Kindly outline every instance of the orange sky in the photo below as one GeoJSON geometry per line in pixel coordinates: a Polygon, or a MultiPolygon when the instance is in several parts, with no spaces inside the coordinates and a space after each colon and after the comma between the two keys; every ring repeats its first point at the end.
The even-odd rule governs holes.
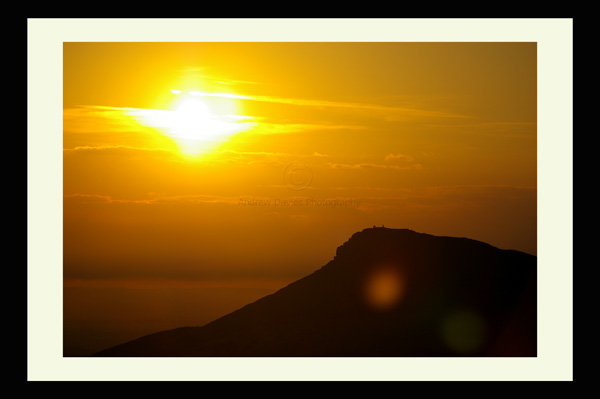
{"type": "Polygon", "coordinates": [[[74,337],[83,325],[120,325],[125,320],[147,326],[134,332],[204,323],[316,270],[332,259],[336,249],[355,232],[374,225],[410,229],[436,235],[462,236],[484,241],[496,246],[536,254],[536,43],[64,43],[64,243],[65,321],[74,337]]]}

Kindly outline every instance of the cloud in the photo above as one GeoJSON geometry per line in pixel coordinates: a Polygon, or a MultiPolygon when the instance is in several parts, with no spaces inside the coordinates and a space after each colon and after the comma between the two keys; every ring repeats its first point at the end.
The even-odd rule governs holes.
{"type": "Polygon", "coordinates": [[[357,125],[344,125],[312,124],[287,124],[265,123],[258,123],[252,130],[253,133],[264,134],[280,134],[302,132],[312,130],[361,130],[366,129],[366,127],[357,125]]]}
{"type": "Polygon", "coordinates": [[[64,195],[64,200],[76,200],[82,203],[129,204],[134,204],[149,205],[175,203],[188,203],[221,204],[238,205],[241,197],[229,197],[205,195],[189,195],[167,196],[158,196],[154,198],[146,199],[117,199],[107,195],[89,194],[82,194],[81,193],[64,195]]]}
{"type": "Polygon", "coordinates": [[[218,97],[223,98],[240,99],[250,100],[254,99],[253,97],[231,93],[206,92],[198,91],[191,91],[187,93],[194,96],[211,97],[218,97]]]}
{"type": "Polygon", "coordinates": [[[275,152],[253,151],[241,151],[226,149],[222,150],[217,150],[207,154],[202,161],[205,163],[226,164],[230,163],[245,164],[249,165],[258,164],[286,165],[291,160],[296,160],[300,159],[305,160],[309,160],[312,158],[324,158],[328,155],[316,153],[311,154],[275,152]]]}
{"type": "MultiPolygon", "coordinates": [[[[437,212],[441,214],[454,212],[458,210],[465,211],[476,208],[485,209],[492,209],[499,206],[509,206],[513,202],[527,202],[535,206],[537,191],[535,187],[497,185],[476,185],[466,186],[432,186],[416,189],[401,189],[392,195],[363,195],[357,196],[362,200],[360,210],[368,211],[381,210],[415,210],[433,212],[430,216],[437,212]]],[[[388,191],[387,189],[374,187],[362,187],[367,190],[380,191],[388,191]]]]}
{"type": "Polygon", "coordinates": [[[259,82],[247,80],[233,79],[228,78],[212,74],[206,73],[207,67],[188,67],[181,70],[184,74],[192,75],[197,78],[207,83],[214,83],[222,85],[230,86],[241,85],[255,85],[259,84],[259,82]]]}
{"type": "Polygon", "coordinates": [[[404,161],[406,162],[410,162],[414,161],[414,158],[410,156],[401,154],[389,154],[385,157],[385,161],[396,160],[404,161]]]}
{"type": "Polygon", "coordinates": [[[231,276],[224,276],[228,279],[208,279],[198,275],[184,278],[155,277],[153,278],[126,277],[116,278],[105,277],[93,278],[65,278],[62,285],[66,288],[117,288],[126,289],[130,288],[137,289],[183,289],[192,288],[196,289],[201,288],[249,288],[278,289],[295,280],[293,279],[282,279],[269,275],[259,278],[249,279],[251,278],[242,279],[231,276]]]}
{"type": "Polygon", "coordinates": [[[382,169],[405,170],[421,170],[422,168],[421,164],[416,164],[404,166],[395,165],[379,164],[369,163],[347,164],[331,163],[326,164],[331,168],[338,169],[382,169]]]}
{"type": "MultiPolygon", "coordinates": [[[[79,162],[96,158],[95,164],[99,166],[98,162],[113,162],[117,160],[125,161],[132,160],[140,160],[142,159],[155,162],[159,162],[171,164],[181,164],[185,161],[176,149],[139,147],[124,145],[96,145],[94,146],[77,146],[70,148],[63,148],[63,157],[64,161],[79,162]]],[[[69,165],[69,168],[76,168],[82,166],[77,166],[69,165]]],[[[91,165],[87,163],[87,168],[91,165]]]]}
{"type": "Polygon", "coordinates": [[[65,133],[76,133],[105,132],[111,133],[114,132],[128,132],[132,130],[139,129],[139,124],[126,112],[134,109],[99,106],[81,106],[74,108],[68,108],[63,110],[63,129],[65,133]]]}
{"type": "MultiPolygon", "coordinates": [[[[178,116],[171,110],[143,109],[139,108],[96,106],[83,106],[63,110],[63,121],[65,134],[74,133],[99,133],[105,135],[117,133],[129,133],[133,132],[150,133],[154,135],[158,132],[164,135],[161,130],[169,130],[178,116]]],[[[256,134],[282,134],[302,132],[312,130],[363,130],[367,127],[356,125],[296,123],[280,123],[266,122],[264,117],[255,117],[247,115],[215,115],[212,119],[216,122],[233,129],[238,130],[238,133],[249,132],[256,134]]],[[[247,97],[232,94],[220,93],[203,93],[207,96],[218,96],[241,99],[247,97]]]]}
{"type": "Polygon", "coordinates": [[[286,104],[298,106],[303,106],[333,108],[362,109],[376,111],[384,111],[402,115],[403,116],[422,117],[453,118],[471,118],[468,116],[431,110],[403,107],[398,107],[375,104],[349,102],[329,101],[309,99],[289,98],[272,96],[250,95],[193,91],[193,95],[231,98],[261,102],[286,104]]]}
{"type": "Polygon", "coordinates": [[[428,124],[423,126],[427,127],[446,130],[454,133],[475,134],[479,135],[498,136],[514,138],[528,138],[535,137],[537,124],[532,122],[475,122],[473,123],[447,124],[428,124]]]}
{"type": "Polygon", "coordinates": [[[77,146],[73,148],[63,148],[63,153],[67,154],[74,152],[97,151],[95,152],[104,151],[120,150],[129,151],[144,151],[162,153],[171,153],[171,150],[154,148],[149,148],[137,147],[122,145],[101,145],[97,146],[77,146]]]}

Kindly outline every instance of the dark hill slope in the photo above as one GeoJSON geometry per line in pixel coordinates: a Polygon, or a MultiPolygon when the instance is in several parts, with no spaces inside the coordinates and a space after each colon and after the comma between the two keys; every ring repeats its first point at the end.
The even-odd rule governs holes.
{"type": "Polygon", "coordinates": [[[428,356],[536,356],[536,257],[516,251],[499,249],[484,243],[464,238],[439,237],[401,229],[373,228],[356,233],[338,249],[335,258],[322,268],[274,293],[201,327],[186,327],[152,334],[100,352],[94,356],[167,356],[171,357],[192,356],[308,356],[312,357],[333,356],[405,357],[428,356]]]}

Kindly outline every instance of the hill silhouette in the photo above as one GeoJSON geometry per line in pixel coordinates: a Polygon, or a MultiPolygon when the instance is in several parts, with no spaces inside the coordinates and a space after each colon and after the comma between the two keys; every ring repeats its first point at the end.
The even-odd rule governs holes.
{"type": "Polygon", "coordinates": [[[201,327],[184,327],[152,334],[99,352],[93,356],[119,357],[123,356],[144,357],[245,357],[249,356],[264,357],[389,357],[504,356],[537,356],[536,278],[537,260],[535,256],[512,250],[501,250],[485,243],[465,238],[432,236],[404,229],[369,228],[355,234],[338,249],[333,260],[311,274],[269,295],[201,327]]]}

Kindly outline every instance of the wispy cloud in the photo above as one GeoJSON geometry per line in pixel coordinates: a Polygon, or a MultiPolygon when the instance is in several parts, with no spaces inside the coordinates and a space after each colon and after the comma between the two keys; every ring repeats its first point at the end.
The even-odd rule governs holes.
{"type": "Polygon", "coordinates": [[[423,167],[419,164],[408,165],[404,166],[396,165],[381,164],[369,163],[345,164],[335,163],[328,163],[327,165],[332,168],[339,169],[383,169],[406,170],[419,170],[423,167]]]}
{"type": "Polygon", "coordinates": [[[262,134],[277,134],[294,133],[319,130],[362,130],[367,128],[359,125],[337,125],[333,124],[329,125],[325,124],[298,124],[258,123],[251,132],[262,134]]]}
{"type": "Polygon", "coordinates": [[[101,145],[97,146],[77,146],[73,148],[63,148],[63,153],[80,152],[88,151],[92,151],[115,150],[136,151],[140,151],[162,153],[172,153],[172,150],[155,148],[151,148],[137,147],[122,145],[101,145]]]}
{"type": "Polygon", "coordinates": [[[128,204],[141,204],[148,205],[166,203],[195,203],[218,204],[233,204],[238,205],[240,197],[229,197],[205,195],[188,195],[166,196],[160,196],[148,199],[118,199],[107,195],[87,194],[81,194],[80,193],[63,195],[65,199],[74,199],[86,203],[128,204]]]}
{"type": "Polygon", "coordinates": [[[535,136],[537,124],[532,122],[477,122],[469,123],[447,124],[428,124],[423,126],[430,128],[434,128],[455,133],[474,134],[492,136],[498,136],[514,138],[530,138],[535,136]]]}
{"type": "Polygon", "coordinates": [[[100,132],[105,133],[126,132],[130,131],[134,128],[139,128],[139,124],[127,112],[135,109],[100,106],[80,106],[75,108],[68,108],[63,110],[63,129],[66,134],[73,133],[93,133],[100,132]]]}
{"type": "Polygon", "coordinates": [[[389,154],[385,157],[385,161],[400,160],[398,161],[413,162],[414,160],[414,158],[410,156],[401,154],[389,154]]]}
{"type": "Polygon", "coordinates": [[[144,278],[123,277],[119,278],[102,277],[98,278],[65,278],[62,285],[67,288],[114,288],[153,289],[168,288],[172,289],[201,288],[240,288],[277,289],[283,287],[295,279],[283,279],[267,276],[257,279],[252,279],[248,278],[244,279],[235,277],[216,279],[208,279],[203,276],[191,276],[184,278],[178,278],[161,276],[160,278],[154,278],[150,277],[144,278]]]}
{"type": "MultiPolygon", "coordinates": [[[[173,113],[176,111],[120,107],[96,106],[83,106],[63,110],[64,120],[64,133],[121,133],[152,128],[168,129],[173,120],[178,117],[173,113]]],[[[264,118],[241,115],[216,115],[212,117],[218,122],[235,127],[242,131],[258,134],[283,134],[319,130],[361,130],[367,128],[360,125],[299,123],[280,123],[266,122],[264,118]]],[[[211,93],[211,95],[220,95],[220,93],[211,93]]]]}
{"type": "Polygon", "coordinates": [[[414,108],[389,106],[377,104],[317,100],[313,99],[288,98],[282,97],[258,95],[249,95],[226,93],[205,92],[199,91],[188,92],[188,94],[199,96],[231,98],[237,99],[271,103],[290,104],[288,105],[317,107],[336,108],[359,109],[377,111],[385,111],[400,114],[405,116],[424,117],[449,118],[471,118],[468,116],[431,110],[414,108]]]}
{"type": "Polygon", "coordinates": [[[205,82],[210,83],[214,83],[222,85],[232,86],[237,85],[255,85],[259,84],[259,82],[247,80],[233,79],[221,76],[215,74],[207,73],[208,68],[204,67],[188,67],[181,70],[181,72],[185,74],[192,75],[205,82]]]}

